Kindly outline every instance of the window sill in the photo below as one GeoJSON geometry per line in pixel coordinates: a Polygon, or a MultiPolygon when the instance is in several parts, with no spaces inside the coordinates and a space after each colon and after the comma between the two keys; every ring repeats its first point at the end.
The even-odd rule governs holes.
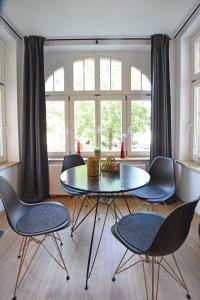
{"type": "Polygon", "coordinates": [[[178,160],[175,162],[189,169],[200,173],[200,162],[198,162],[190,160],[183,160],[185,161],[180,160],[180,161],[178,160]]]}
{"type": "MultiPolygon", "coordinates": [[[[149,157],[127,157],[123,159],[118,157],[116,158],[115,158],[117,162],[139,162],[148,163],[149,161],[149,157]]],[[[48,158],[48,160],[49,164],[54,163],[63,162],[63,158],[48,158]]],[[[105,160],[106,158],[107,157],[102,157],[101,160],[105,160]]],[[[86,162],[88,158],[86,157],[84,157],[84,159],[86,162]]]]}
{"type": "Polygon", "coordinates": [[[9,161],[1,163],[0,164],[0,171],[8,168],[14,166],[18,164],[20,164],[20,162],[7,162],[9,161]]]}

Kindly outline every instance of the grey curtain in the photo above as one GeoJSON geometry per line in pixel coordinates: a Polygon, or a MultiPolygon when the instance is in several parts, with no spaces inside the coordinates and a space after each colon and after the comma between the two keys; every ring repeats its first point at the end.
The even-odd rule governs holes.
{"type": "Polygon", "coordinates": [[[43,50],[44,38],[35,36],[28,37],[25,37],[24,44],[25,42],[24,65],[24,81],[23,86],[24,90],[23,101],[23,126],[22,149],[22,200],[26,202],[38,202],[49,196],[49,186],[48,163],[47,149],[46,128],[46,115],[45,92],[44,69],[44,55],[43,50]]]}
{"type": "Polygon", "coordinates": [[[152,96],[151,126],[151,130],[152,138],[151,136],[150,159],[152,161],[158,155],[171,157],[172,154],[171,149],[171,108],[170,85],[169,56],[169,38],[167,35],[157,34],[151,37],[151,74],[152,96]]]}

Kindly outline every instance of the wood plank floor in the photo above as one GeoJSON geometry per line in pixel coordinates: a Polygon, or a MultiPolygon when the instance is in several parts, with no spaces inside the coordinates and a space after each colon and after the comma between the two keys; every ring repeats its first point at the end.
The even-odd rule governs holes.
{"type": "MultiPolygon", "coordinates": [[[[17,295],[17,300],[94,300],[128,300],[132,299],[137,300],[142,300],[146,299],[142,269],[141,265],[138,265],[117,276],[116,282],[112,282],[111,278],[114,270],[125,249],[111,234],[110,228],[114,222],[113,217],[109,215],[94,269],[89,282],[89,289],[84,291],[87,259],[93,219],[91,214],[75,233],[73,238],[70,237],[70,228],[60,233],[63,241],[63,255],[68,266],[71,277],[69,281],[65,280],[65,273],[57,265],[41,248],[24,281],[18,290],[17,295]]],[[[0,228],[4,229],[4,235],[0,240],[0,300],[11,300],[18,266],[19,262],[17,258],[21,238],[12,231],[7,223],[5,213],[0,214],[0,228]]],[[[193,220],[191,229],[188,237],[185,243],[181,249],[177,251],[176,256],[179,262],[189,288],[190,293],[193,300],[200,300],[200,243],[197,231],[197,225],[200,217],[196,215],[193,220]]],[[[162,271],[160,276],[159,297],[160,300],[178,299],[185,299],[185,291],[177,285],[175,281],[168,277],[167,273],[162,271]]],[[[54,200],[63,202],[71,211],[72,207],[72,199],[59,197],[54,200]]],[[[97,226],[97,236],[99,234],[105,209],[105,205],[100,208],[100,214],[102,217],[97,226]]],[[[175,207],[175,204],[171,204],[166,207],[160,205],[159,210],[168,212],[175,207]]],[[[139,205],[137,200],[129,199],[129,202],[133,207],[139,205]]],[[[126,214],[126,209],[121,199],[118,200],[120,207],[126,214]]],[[[50,249],[55,253],[53,244],[49,241],[47,243],[50,249]]],[[[147,274],[150,280],[150,267],[147,265],[147,274]]]]}

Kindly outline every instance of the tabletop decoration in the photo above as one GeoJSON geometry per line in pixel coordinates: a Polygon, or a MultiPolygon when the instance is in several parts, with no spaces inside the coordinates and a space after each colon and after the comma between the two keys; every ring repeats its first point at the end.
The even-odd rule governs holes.
{"type": "Polygon", "coordinates": [[[87,168],[88,176],[95,177],[95,176],[99,176],[100,174],[100,160],[98,158],[94,157],[88,157],[87,164],[87,168]]]}
{"type": "Polygon", "coordinates": [[[76,152],[77,154],[81,154],[80,147],[80,141],[78,139],[76,142],[76,152]]]}
{"type": "Polygon", "coordinates": [[[101,157],[101,148],[97,147],[95,147],[94,150],[94,154],[97,159],[100,159],[101,157]]]}
{"type": "Polygon", "coordinates": [[[122,134],[121,145],[120,157],[123,159],[125,158],[125,141],[127,137],[127,135],[126,134],[122,134]]]}
{"type": "Polygon", "coordinates": [[[106,172],[119,172],[119,162],[118,164],[113,156],[108,156],[104,162],[102,162],[101,169],[101,171],[106,172]]]}

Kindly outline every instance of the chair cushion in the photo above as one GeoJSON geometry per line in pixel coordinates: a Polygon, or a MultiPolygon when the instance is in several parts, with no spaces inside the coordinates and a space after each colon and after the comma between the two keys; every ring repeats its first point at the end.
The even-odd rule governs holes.
{"type": "Polygon", "coordinates": [[[147,185],[138,189],[135,189],[135,190],[131,192],[131,194],[140,198],[148,199],[149,198],[154,199],[158,199],[163,197],[166,196],[166,193],[158,187],[148,184],[150,185],[147,185]]]}
{"type": "Polygon", "coordinates": [[[70,220],[68,210],[62,205],[55,203],[42,203],[32,208],[25,214],[19,219],[16,225],[17,230],[23,234],[31,235],[42,234],[48,231],[55,231],[55,229],[67,222],[68,218],[70,220]]]}
{"type": "Polygon", "coordinates": [[[157,214],[149,213],[136,213],[134,214],[128,215],[122,218],[117,224],[117,231],[119,235],[119,240],[121,239],[120,238],[128,244],[130,245],[130,250],[136,249],[136,253],[144,253],[148,250],[154,239],[161,225],[165,219],[163,216],[157,214]]]}

